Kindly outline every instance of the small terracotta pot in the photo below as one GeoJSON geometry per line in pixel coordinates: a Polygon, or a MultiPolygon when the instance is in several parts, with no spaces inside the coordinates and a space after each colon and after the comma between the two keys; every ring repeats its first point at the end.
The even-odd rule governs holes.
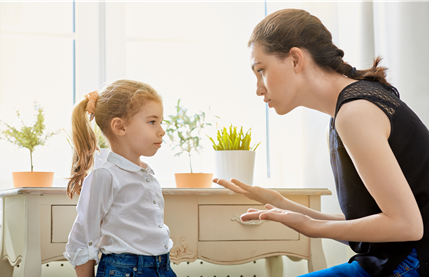
{"type": "Polygon", "coordinates": [[[175,173],[176,186],[179,188],[210,188],[212,184],[213,174],[211,173],[175,173]]]}
{"type": "Polygon", "coordinates": [[[14,187],[51,187],[53,182],[53,180],[54,172],[12,172],[13,178],[14,187]]]}

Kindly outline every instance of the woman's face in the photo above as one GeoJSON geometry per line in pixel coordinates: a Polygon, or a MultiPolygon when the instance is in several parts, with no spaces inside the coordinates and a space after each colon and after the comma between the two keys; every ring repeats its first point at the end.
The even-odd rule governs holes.
{"type": "Polygon", "coordinates": [[[263,96],[264,100],[270,108],[274,108],[278,114],[282,115],[289,112],[298,106],[298,101],[297,97],[300,84],[300,79],[296,71],[297,60],[290,55],[289,55],[283,59],[281,59],[274,55],[269,55],[265,53],[262,46],[258,44],[253,44],[250,49],[251,51],[251,64],[252,70],[256,76],[257,80],[257,87],[256,94],[259,96],[263,96]]]}

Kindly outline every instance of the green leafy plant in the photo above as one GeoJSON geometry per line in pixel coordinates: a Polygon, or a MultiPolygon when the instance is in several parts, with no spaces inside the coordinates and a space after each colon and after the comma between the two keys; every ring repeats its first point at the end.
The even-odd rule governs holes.
{"type": "Polygon", "coordinates": [[[211,124],[206,122],[206,114],[203,112],[197,113],[193,115],[188,115],[185,108],[180,106],[180,99],[179,99],[176,106],[176,114],[169,115],[167,119],[163,119],[166,126],[165,130],[168,137],[171,141],[174,146],[173,149],[179,148],[180,150],[174,156],[179,156],[184,153],[187,153],[189,157],[189,162],[191,173],[193,172],[192,167],[191,156],[191,152],[195,151],[195,152],[199,153],[199,150],[203,148],[200,144],[201,139],[200,134],[202,129],[206,126],[211,126],[211,124]]]}
{"type": "Polygon", "coordinates": [[[37,113],[36,120],[33,125],[26,125],[22,119],[19,111],[16,111],[17,115],[21,122],[22,126],[20,129],[18,129],[4,122],[1,123],[7,128],[0,133],[4,136],[0,138],[10,142],[22,148],[27,148],[30,152],[31,171],[33,171],[33,163],[32,156],[36,146],[44,145],[48,139],[56,133],[54,132],[47,132],[45,129],[45,125],[44,123],[45,119],[42,106],[41,108],[36,102],[35,105],[35,109],[37,113]]]}
{"type": "Polygon", "coordinates": [[[224,150],[246,150],[255,151],[261,142],[257,144],[250,147],[251,137],[251,129],[249,129],[244,135],[243,131],[243,127],[241,127],[240,132],[237,132],[237,127],[233,127],[232,124],[228,129],[225,127],[217,131],[217,143],[213,138],[208,136],[208,137],[212,143],[213,148],[217,151],[224,150]]]}

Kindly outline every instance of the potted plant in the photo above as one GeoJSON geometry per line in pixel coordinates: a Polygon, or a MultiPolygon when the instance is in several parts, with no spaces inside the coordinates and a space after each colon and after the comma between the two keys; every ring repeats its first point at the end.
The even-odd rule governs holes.
{"type": "Polygon", "coordinates": [[[163,121],[167,124],[165,130],[168,137],[174,146],[172,150],[176,149],[180,150],[173,156],[179,156],[185,153],[188,155],[189,159],[190,173],[175,173],[176,186],[180,188],[189,187],[196,187],[200,188],[205,187],[211,187],[213,175],[212,173],[193,173],[191,156],[193,152],[198,152],[203,148],[200,144],[201,139],[200,135],[202,129],[206,126],[211,126],[211,124],[205,122],[206,116],[204,112],[197,113],[193,115],[187,115],[187,109],[180,106],[180,99],[179,99],[176,106],[176,114],[170,115],[163,121]]]}
{"type": "Polygon", "coordinates": [[[20,130],[4,122],[2,122],[6,129],[1,132],[3,136],[2,138],[20,147],[27,148],[29,151],[30,157],[31,171],[27,172],[12,172],[13,177],[14,187],[41,187],[52,186],[54,172],[37,172],[33,171],[33,153],[36,146],[44,145],[49,138],[55,134],[54,132],[46,132],[44,123],[45,119],[42,107],[35,103],[35,109],[37,113],[36,119],[34,125],[26,125],[21,118],[19,110],[16,112],[18,119],[20,119],[22,126],[20,130]]]}
{"type": "Polygon", "coordinates": [[[242,126],[239,133],[236,127],[231,126],[228,128],[224,127],[223,129],[217,131],[217,143],[213,138],[209,137],[210,140],[215,151],[215,177],[229,180],[233,178],[237,179],[249,185],[253,184],[254,163],[256,150],[260,143],[250,146],[251,138],[251,128],[244,134],[242,126]]]}

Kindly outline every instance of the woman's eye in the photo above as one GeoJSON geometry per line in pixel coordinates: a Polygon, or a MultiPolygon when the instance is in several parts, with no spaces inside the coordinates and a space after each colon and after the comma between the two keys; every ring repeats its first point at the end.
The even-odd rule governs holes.
{"type": "Polygon", "coordinates": [[[157,121],[150,121],[150,124],[154,125],[156,122],[157,121]]]}
{"type": "Polygon", "coordinates": [[[256,71],[262,75],[263,69],[259,69],[256,71]]]}

